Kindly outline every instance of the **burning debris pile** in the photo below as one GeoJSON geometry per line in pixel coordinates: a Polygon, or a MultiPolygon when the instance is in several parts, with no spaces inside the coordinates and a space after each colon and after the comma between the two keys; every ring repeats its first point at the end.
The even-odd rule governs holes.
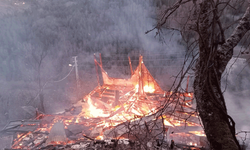
{"type": "Polygon", "coordinates": [[[12,145],[12,149],[96,149],[145,149],[168,148],[175,141],[176,146],[182,147],[201,147],[206,145],[204,132],[201,127],[196,112],[192,107],[193,93],[164,92],[148,71],[143,62],[142,55],[140,57],[138,66],[134,72],[131,67],[131,78],[127,79],[118,79],[109,77],[103,68],[102,63],[100,58],[100,64],[95,58],[95,64],[100,67],[104,84],[100,85],[98,76],[98,86],[80,101],[63,113],[54,115],[41,114],[37,114],[36,119],[32,120],[12,121],[2,130],[7,133],[16,133],[12,145]]]}

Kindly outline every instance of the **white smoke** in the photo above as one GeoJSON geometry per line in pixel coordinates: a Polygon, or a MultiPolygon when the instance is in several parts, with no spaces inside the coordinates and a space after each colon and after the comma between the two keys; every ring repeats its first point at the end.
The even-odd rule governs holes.
{"type": "MultiPolygon", "coordinates": [[[[236,124],[236,132],[238,132],[245,131],[250,132],[250,113],[249,109],[250,103],[250,89],[249,91],[250,85],[250,77],[249,79],[250,71],[250,66],[246,59],[244,58],[232,58],[228,64],[227,67],[227,73],[223,76],[225,77],[223,81],[222,87],[226,88],[226,90],[224,94],[228,111],[229,115],[233,118],[236,124]]],[[[246,144],[250,142],[250,133],[245,134],[245,132],[241,132],[237,137],[242,144],[243,140],[246,144]],[[246,135],[246,140],[245,138],[246,135]]]]}

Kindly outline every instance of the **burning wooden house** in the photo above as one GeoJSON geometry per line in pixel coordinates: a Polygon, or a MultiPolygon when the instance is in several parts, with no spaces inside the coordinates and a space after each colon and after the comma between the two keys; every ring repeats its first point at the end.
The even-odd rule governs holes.
{"type": "Polygon", "coordinates": [[[81,100],[72,107],[61,114],[52,115],[44,114],[38,114],[35,120],[25,120],[9,122],[2,131],[6,133],[16,132],[11,149],[43,149],[62,148],[75,149],[95,147],[96,149],[113,148],[120,149],[125,147],[135,149],[155,149],[156,147],[164,149],[170,146],[170,141],[175,141],[175,143],[181,147],[200,147],[205,145],[204,140],[205,136],[196,113],[192,106],[193,97],[193,93],[167,92],[162,90],[143,63],[143,57],[140,55],[138,67],[133,71],[130,63],[132,76],[128,79],[110,78],[103,68],[101,58],[99,63],[95,58],[95,65],[101,69],[103,84],[101,85],[98,78],[98,86],[81,100]]]}

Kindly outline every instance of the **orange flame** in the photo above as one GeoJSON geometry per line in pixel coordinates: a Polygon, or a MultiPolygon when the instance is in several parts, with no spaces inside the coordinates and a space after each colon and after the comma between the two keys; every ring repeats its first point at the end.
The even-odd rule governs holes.
{"type": "Polygon", "coordinates": [[[144,87],[144,91],[150,93],[154,93],[155,89],[151,86],[145,85],[144,87]]]}
{"type": "MultiPolygon", "coordinates": [[[[88,110],[88,114],[86,114],[86,116],[91,118],[94,117],[92,118],[103,117],[107,117],[111,115],[109,114],[105,114],[103,110],[102,109],[98,109],[97,107],[93,105],[91,100],[90,97],[89,97],[87,101],[87,102],[89,106],[88,110]]],[[[84,113],[84,110],[83,111],[84,113]]]]}
{"type": "Polygon", "coordinates": [[[205,131],[189,131],[189,133],[196,134],[194,135],[201,136],[206,136],[204,132],[205,131]]]}
{"type": "Polygon", "coordinates": [[[105,138],[101,135],[100,134],[99,136],[95,138],[98,140],[103,140],[105,138]]]}
{"type": "MultiPolygon", "coordinates": [[[[155,91],[154,87],[151,85],[145,85],[143,88],[144,92],[150,93],[154,93],[155,91]]],[[[137,83],[135,86],[136,92],[138,92],[139,86],[137,83]]]]}

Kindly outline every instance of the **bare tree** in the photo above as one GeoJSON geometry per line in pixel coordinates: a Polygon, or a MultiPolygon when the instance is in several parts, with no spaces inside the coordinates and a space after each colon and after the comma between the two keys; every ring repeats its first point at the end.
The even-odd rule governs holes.
{"type": "MultiPolygon", "coordinates": [[[[241,149],[235,135],[235,123],[232,118],[228,115],[224,97],[221,88],[221,82],[222,74],[233,55],[233,49],[250,29],[250,8],[249,4],[243,16],[238,21],[238,25],[226,40],[226,34],[225,32],[228,28],[227,24],[223,24],[222,19],[225,9],[229,7],[235,9],[229,2],[233,2],[239,3],[239,1],[234,1],[226,0],[228,1],[210,0],[180,0],[165,10],[162,17],[157,25],[154,29],[158,29],[157,34],[160,34],[163,27],[180,30],[184,38],[188,34],[195,32],[195,40],[188,45],[189,48],[194,47],[195,43],[199,46],[197,52],[198,56],[196,60],[195,73],[195,78],[193,86],[195,96],[197,103],[197,109],[205,130],[206,135],[212,149],[225,150],[230,150],[241,149]],[[185,8],[185,6],[190,6],[187,19],[175,27],[171,27],[166,24],[167,20],[176,15],[178,11],[185,8]]],[[[179,22],[176,19],[172,21],[179,22]]],[[[235,22],[229,24],[234,24],[235,22]]],[[[147,32],[153,31],[151,30],[147,32]]]]}
{"type": "Polygon", "coordinates": [[[40,102],[39,110],[43,112],[45,112],[44,105],[44,99],[42,77],[42,70],[43,62],[44,62],[46,57],[48,53],[48,50],[46,49],[35,49],[30,45],[29,49],[31,52],[31,54],[29,58],[28,59],[29,65],[36,71],[36,75],[35,79],[37,80],[39,91],[39,95],[38,95],[40,102]]]}
{"type": "Polygon", "coordinates": [[[41,54],[37,56],[35,55],[33,55],[34,59],[36,60],[38,72],[38,77],[39,91],[40,91],[39,96],[41,108],[40,108],[42,112],[45,112],[44,105],[44,96],[42,90],[43,87],[42,86],[41,81],[42,83],[41,78],[41,69],[42,63],[47,54],[47,50],[42,50],[41,54]]]}

